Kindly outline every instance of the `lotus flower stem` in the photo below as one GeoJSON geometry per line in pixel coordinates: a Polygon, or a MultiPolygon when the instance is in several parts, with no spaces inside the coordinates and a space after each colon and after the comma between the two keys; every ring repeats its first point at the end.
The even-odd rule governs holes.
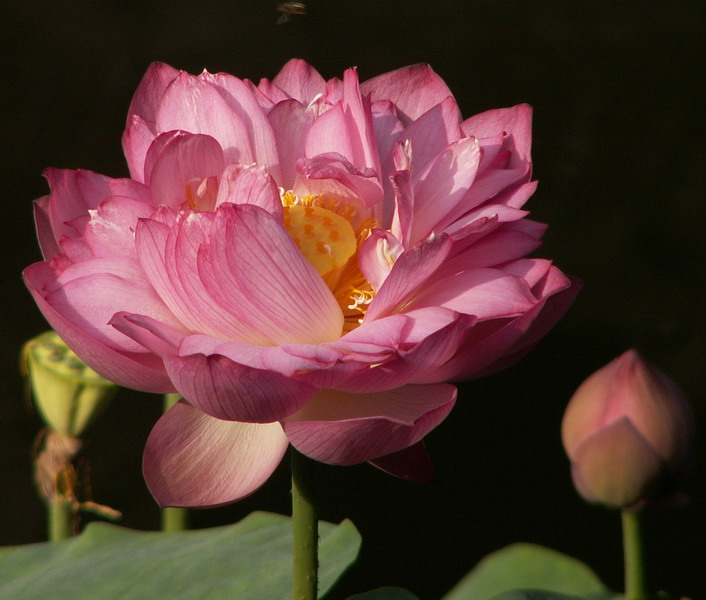
{"type": "MultiPolygon", "coordinates": [[[[161,512],[161,530],[166,532],[183,531],[188,529],[188,514],[186,508],[178,508],[171,507],[167,508],[163,508],[161,512]]],[[[181,399],[181,395],[177,393],[164,394],[163,407],[164,413],[181,399]]]]}
{"type": "Polygon", "coordinates": [[[625,584],[625,600],[646,600],[645,587],[643,546],[638,512],[628,508],[621,510],[623,533],[625,584]]]}
{"type": "Polygon", "coordinates": [[[293,553],[293,600],[316,600],[318,596],[318,519],[316,501],[313,461],[291,447],[292,495],[293,553]]]}

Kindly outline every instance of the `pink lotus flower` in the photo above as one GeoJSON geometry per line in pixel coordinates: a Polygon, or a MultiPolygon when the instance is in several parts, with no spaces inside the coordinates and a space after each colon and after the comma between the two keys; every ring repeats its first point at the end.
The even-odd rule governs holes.
{"type": "Polygon", "coordinates": [[[28,267],[24,277],[45,317],[83,360],[106,377],[125,386],[153,392],[179,392],[185,399],[160,418],[147,443],[143,468],[150,489],[162,505],[219,505],[250,494],[268,479],[289,444],[318,461],[342,465],[369,461],[398,475],[421,478],[428,475],[421,439],[447,416],[456,399],[456,388],[447,382],[481,375],[507,366],[529,350],[561,316],[578,290],[550,261],[524,257],[537,248],[545,226],[528,220],[521,207],[535,190],[530,164],[530,108],[525,105],[486,112],[463,121],[450,90],[427,65],[410,66],[359,84],[355,69],[327,82],[306,62],[292,59],[272,81],[250,82],[225,74],[191,76],[163,64],[152,64],[132,101],[123,143],[132,179],[113,179],[87,171],[47,170],[52,194],[36,201],[37,234],[46,260],[28,267]]]}

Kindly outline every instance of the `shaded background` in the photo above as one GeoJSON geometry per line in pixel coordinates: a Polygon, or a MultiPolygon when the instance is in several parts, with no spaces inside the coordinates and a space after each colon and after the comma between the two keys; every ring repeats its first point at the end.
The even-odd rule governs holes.
{"type": "MultiPolygon", "coordinates": [[[[436,485],[420,486],[391,478],[366,465],[346,468],[321,466],[322,517],[332,522],[351,517],[364,536],[361,560],[344,578],[333,598],[387,584],[405,586],[426,600],[440,597],[485,554],[517,540],[541,543],[586,560],[613,589],[622,588],[619,516],[582,503],[574,493],[559,436],[560,417],[572,392],[587,375],[633,345],[678,381],[692,401],[699,420],[704,422],[704,314],[706,150],[704,132],[706,29],[702,2],[627,2],[326,0],[307,2],[308,14],[278,25],[275,1],[201,0],[43,2],[28,0],[0,4],[3,84],[2,262],[0,454],[0,545],[42,541],[45,518],[30,477],[30,451],[40,422],[25,403],[16,367],[20,343],[47,327],[20,281],[20,269],[41,258],[32,232],[31,201],[48,190],[40,174],[45,166],[89,169],[116,177],[127,175],[119,141],[131,95],[151,60],[161,60],[193,73],[225,71],[247,78],[271,77],[294,55],[311,61],[325,77],[339,76],[346,67],[357,64],[362,79],[415,62],[429,62],[454,92],[464,115],[527,101],[535,107],[534,162],[540,188],[528,205],[534,219],[551,224],[538,255],[550,257],[566,272],[584,279],[587,285],[567,317],[530,356],[506,372],[462,385],[455,413],[427,438],[439,474],[436,485]]],[[[93,431],[89,449],[95,500],[123,510],[126,527],[157,528],[158,512],[140,475],[141,447],[160,410],[159,398],[123,390],[93,431]]],[[[699,598],[706,596],[702,559],[706,553],[702,438],[691,487],[692,503],[678,510],[654,509],[646,519],[652,586],[699,598]]],[[[194,526],[229,523],[256,509],[289,511],[288,474],[285,466],[254,497],[232,506],[194,513],[194,526]]]]}

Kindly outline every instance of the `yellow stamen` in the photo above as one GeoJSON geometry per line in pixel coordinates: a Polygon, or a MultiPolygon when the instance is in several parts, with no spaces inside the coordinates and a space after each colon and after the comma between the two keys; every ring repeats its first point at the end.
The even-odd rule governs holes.
{"type": "Polygon", "coordinates": [[[282,192],[283,214],[283,224],[304,256],[322,277],[338,301],[344,316],[344,331],[351,331],[360,325],[367,309],[375,294],[375,290],[359,270],[357,253],[359,248],[377,224],[374,218],[365,219],[354,229],[351,223],[359,211],[354,207],[343,203],[336,198],[319,195],[308,195],[300,198],[291,191],[282,192]]]}

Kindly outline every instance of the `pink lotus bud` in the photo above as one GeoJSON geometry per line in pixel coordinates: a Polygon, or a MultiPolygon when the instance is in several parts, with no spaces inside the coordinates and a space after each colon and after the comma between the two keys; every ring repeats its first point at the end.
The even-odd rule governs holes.
{"type": "Polygon", "coordinates": [[[578,491],[587,501],[600,503],[613,507],[631,506],[642,500],[670,493],[681,475],[690,452],[694,426],[691,410],[683,394],[668,377],[640,357],[636,351],[629,350],[585,380],[572,397],[562,423],[563,444],[572,464],[572,477],[578,491]]]}

